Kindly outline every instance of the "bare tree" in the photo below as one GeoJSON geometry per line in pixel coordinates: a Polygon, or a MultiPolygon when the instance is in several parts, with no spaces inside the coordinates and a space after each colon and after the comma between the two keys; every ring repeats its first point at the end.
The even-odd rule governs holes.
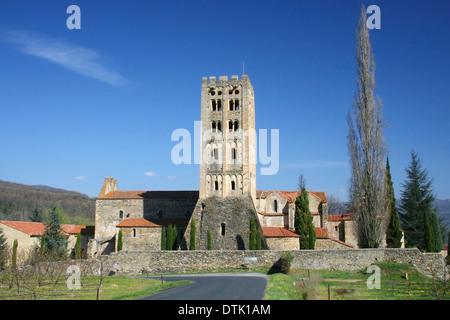
{"type": "Polygon", "coordinates": [[[328,214],[331,215],[343,214],[347,212],[347,207],[346,203],[342,202],[339,197],[332,194],[328,195],[327,196],[328,210],[328,214]]]}
{"type": "Polygon", "coordinates": [[[306,188],[306,179],[305,179],[303,174],[301,174],[298,179],[298,190],[305,190],[306,188]]]}
{"type": "Polygon", "coordinates": [[[382,115],[382,107],[380,99],[376,99],[374,94],[375,80],[374,76],[375,66],[369,35],[369,31],[366,25],[366,9],[363,4],[361,14],[356,31],[356,49],[358,80],[353,106],[347,116],[347,120],[349,128],[348,139],[348,147],[351,165],[350,194],[349,198],[356,223],[360,247],[379,247],[382,242],[384,230],[384,217],[387,211],[387,203],[385,195],[385,165],[386,147],[383,132],[385,125],[382,115]]]}

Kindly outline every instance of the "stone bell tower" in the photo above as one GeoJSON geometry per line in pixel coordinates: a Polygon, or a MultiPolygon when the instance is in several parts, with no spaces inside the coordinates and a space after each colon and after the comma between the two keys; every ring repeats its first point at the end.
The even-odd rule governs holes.
{"type": "MultiPolygon", "coordinates": [[[[196,223],[196,241],[197,249],[207,249],[211,240],[211,250],[243,250],[249,248],[250,222],[253,219],[260,230],[255,204],[256,200],[256,165],[255,146],[256,142],[254,89],[247,75],[242,75],[241,79],[233,74],[229,80],[227,76],[202,78],[201,105],[201,132],[202,130],[200,169],[199,198],[188,226],[184,234],[186,243],[190,243],[192,221],[196,223]]],[[[262,247],[267,249],[267,245],[263,239],[262,247]]]]}
{"type": "Polygon", "coordinates": [[[250,195],[254,202],[256,197],[256,166],[255,145],[256,141],[255,134],[255,108],[253,87],[247,75],[242,75],[241,79],[234,75],[229,80],[227,76],[220,76],[218,81],[216,77],[202,78],[201,103],[201,123],[202,135],[199,194],[200,200],[213,196],[224,198],[228,196],[239,196],[250,195]]]}

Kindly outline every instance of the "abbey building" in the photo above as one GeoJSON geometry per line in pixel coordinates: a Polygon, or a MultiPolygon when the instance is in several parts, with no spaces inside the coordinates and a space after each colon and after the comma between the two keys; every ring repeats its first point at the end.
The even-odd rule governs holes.
{"type": "MultiPolygon", "coordinates": [[[[242,250],[249,249],[250,221],[253,220],[260,235],[262,249],[274,249],[294,250],[300,248],[299,236],[294,231],[295,200],[301,191],[257,190],[255,148],[255,102],[254,89],[247,75],[243,75],[240,80],[237,76],[227,76],[203,78],[201,89],[201,127],[202,131],[199,191],[120,191],[114,178],[106,178],[96,202],[95,227],[95,239],[90,245],[91,254],[105,254],[116,251],[121,232],[122,250],[161,250],[162,237],[167,235],[169,225],[177,229],[177,235],[174,248],[180,250],[188,250],[191,242],[191,234],[195,235],[196,250],[242,250]],[[190,232],[195,224],[195,232],[190,232]]],[[[351,221],[348,216],[328,216],[328,205],[325,193],[318,191],[308,191],[310,210],[314,218],[317,238],[316,249],[334,248],[347,249],[355,247],[356,242],[351,221]]]]}

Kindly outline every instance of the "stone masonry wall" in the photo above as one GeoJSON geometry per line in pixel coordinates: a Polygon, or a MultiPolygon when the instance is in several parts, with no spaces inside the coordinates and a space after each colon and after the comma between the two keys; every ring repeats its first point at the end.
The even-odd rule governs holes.
{"type": "MultiPolygon", "coordinates": [[[[184,236],[186,243],[190,243],[190,229],[192,224],[192,220],[195,220],[196,228],[196,249],[207,249],[207,235],[210,230],[212,239],[212,250],[233,250],[237,249],[244,250],[249,248],[249,226],[251,216],[255,219],[257,229],[260,228],[252,198],[248,195],[241,197],[228,197],[224,198],[214,197],[199,200],[196,206],[190,222],[186,229],[184,236]]],[[[267,248],[267,246],[263,238],[263,248],[267,248]]]]}
{"type": "Polygon", "coordinates": [[[273,250],[260,250],[256,251],[238,250],[208,251],[204,250],[192,251],[142,251],[138,252],[122,251],[109,255],[111,259],[119,265],[119,272],[127,274],[139,274],[144,271],[148,273],[173,272],[211,271],[223,268],[238,268],[248,265],[244,257],[257,257],[257,262],[252,262],[252,266],[272,266],[279,260],[283,253],[287,252],[292,255],[292,268],[338,270],[354,271],[363,269],[378,261],[390,261],[410,264],[418,270],[428,276],[441,277],[446,269],[442,254],[422,253],[417,249],[407,249],[369,249],[347,250],[297,250],[293,251],[273,250]]]}

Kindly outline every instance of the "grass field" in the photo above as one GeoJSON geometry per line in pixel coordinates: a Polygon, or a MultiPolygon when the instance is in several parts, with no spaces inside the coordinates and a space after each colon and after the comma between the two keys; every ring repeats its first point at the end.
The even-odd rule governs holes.
{"type": "MultiPolygon", "coordinates": [[[[81,278],[81,288],[70,291],[67,286],[64,276],[55,285],[51,279],[44,279],[40,286],[35,284],[31,285],[23,284],[18,290],[17,285],[13,285],[10,290],[9,281],[4,281],[0,286],[0,300],[32,300],[35,298],[38,300],[97,300],[97,289],[99,285],[99,277],[89,276],[81,278]]],[[[104,277],[104,279],[98,293],[99,300],[128,300],[135,299],[150,295],[162,290],[164,290],[189,283],[189,281],[166,282],[165,280],[162,285],[160,280],[136,278],[132,278],[121,276],[104,277]]]]}
{"type": "Polygon", "coordinates": [[[450,299],[450,281],[434,280],[421,274],[407,264],[380,262],[376,264],[381,269],[380,280],[380,289],[368,289],[367,282],[372,273],[368,274],[365,270],[354,272],[318,270],[301,270],[295,269],[288,275],[280,273],[276,273],[269,276],[269,281],[264,300],[381,300],[411,300],[450,299]]]}

